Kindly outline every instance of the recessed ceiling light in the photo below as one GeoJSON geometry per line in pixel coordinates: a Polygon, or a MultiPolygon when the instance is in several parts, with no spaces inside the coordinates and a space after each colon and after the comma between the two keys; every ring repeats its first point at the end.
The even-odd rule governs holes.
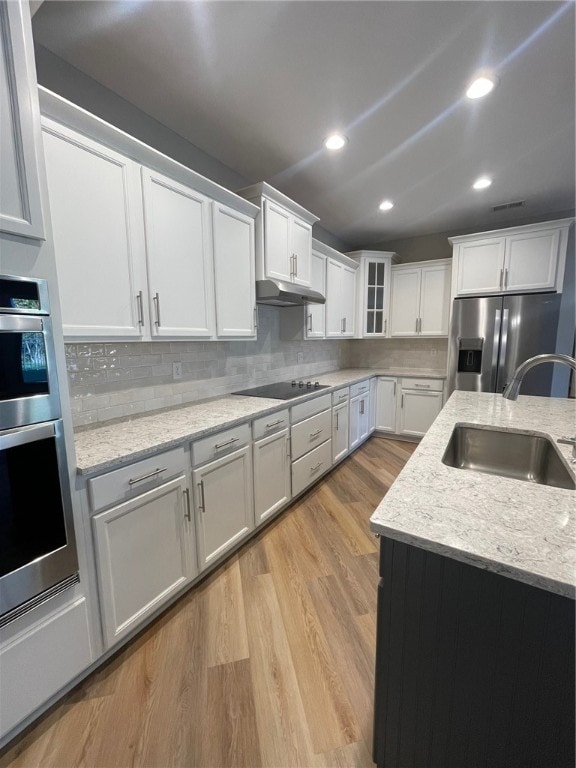
{"type": "Polygon", "coordinates": [[[333,133],[326,139],[324,144],[327,149],[334,150],[338,150],[343,148],[346,144],[348,140],[344,135],[337,133],[333,133]]]}
{"type": "Polygon", "coordinates": [[[492,183],[492,179],[488,177],[484,176],[478,178],[473,184],[473,188],[477,190],[481,190],[489,187],[492,183]]]}
{"type": "Polygon", "coordinates": [[[478,99],[490,93],[495,86],[497,81],[495,77],[482,76],[477,78],[471,83],[466,92],[466,96],[471,99],[478,99]]]}
{"type": "Polygon", "coordinates": [[[385,200],[380,203],[379,208],[379,209],[383,211],[387,211],[393,208],[395,204],[391,201],[389,200],[385,200]]]}

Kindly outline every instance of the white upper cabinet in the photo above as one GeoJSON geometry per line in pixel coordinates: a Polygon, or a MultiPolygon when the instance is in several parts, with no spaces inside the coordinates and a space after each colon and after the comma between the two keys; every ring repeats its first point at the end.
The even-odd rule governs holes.
{"type": "Polygon", "coordinates": [[[255,337],[255,221],[259,208],[50,92],[39,88],[49,193],[65,338],[108,339],[202,339],[255,337]]]}
{"type": "Polygon", "coordinates": [[[254,219],[219,203],[212,203],[213,211],[213,234],[216,301],[216,318],[217,336],[222,337],[235,337],[254,338],[256,333],[255,274],[255,234],[254,219]]]}
{"type": "Polygon", "coordinates": [[[115,337],[138,338],[144,334],[146,285],[139,167],[131,160],[108,148],[50,120],[43,118],[43,133],[52,226],[62,311],[64,335],[70,337],[115,337]]]}
{"type": "Polygon", "coordinates": [[[390,337],[436,336],[444,336],[448,334],[450,300],[451,259],[392,266],[391,312],[390,317],[390,337]]]}
{"type": "MultiPolygon", "coordinates": [[[[306,318],[305,335],[306,339],[325,338],[325,305],[315,303],[306,305],[306,318]]],[[[311,288],[319,292],[321,295],[326,296],[326,256],[313,249],[311,257],[311,288]]]]}
{"type": "Polygon", "coordinates": [[[356,272],[358,267],[357,263],[343,255],[338,255],[338,259],[331,257],[327,258],[326,287],[326,338],[352,338],[355,334],[356,304],[356,272]]]}
{"type": "Polygon", "coordinates": [[[310,286],[311,278],[312,226],[319,219],[267,183],[262,182],[240,190],[238,194],[259,206],[262,214],[256,231],[256,278],[260,280],[270,278],[310,286]]]}
{"type": "Polygon", "coordinates": [[[44,239],[44,228],[39,183],[38,159],[39,131],[34,58],[28,4],[3,0],[0,4],[0,167],[1,171],[0,194],[0,231],[7,233],[35,239],[44,239]]]}
{"type": "Polygon", "coordinates": [[[453,295],[462,296],[539,291],[562,291],[569,228],[573,219],[564,219],[520,227],[450,238],[453,248],[454,273],[452,288],[453,295]]]}
{"type": "Polygon", "coordinates": [[[210,218],[210,201],[205,196],[143,167],[142,172],[148,277],[152,319],[151,328],[153,337],[211,337],[214,332],[214,299],[212,249],[210,218]]]}
{"type": "Polygon", "coordinates": [[[357,319],[356,334],[358,338],[385,338],[389,336],[389,315],[391,280],[391,267],[398,259],[397,254],[390,252],[368,251],[355,251],[346,255],[360,263],[357,278],[357,319]]]}

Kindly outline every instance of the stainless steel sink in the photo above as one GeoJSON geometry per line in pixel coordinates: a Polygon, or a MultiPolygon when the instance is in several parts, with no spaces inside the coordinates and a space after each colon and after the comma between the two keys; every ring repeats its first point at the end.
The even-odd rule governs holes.
{"type": "Polygon", "coordinates": [[[482,428],[464,425],[456,425],[453,431],[442,460],[445,465],[461,469],[471,470],[565,489],[576,490],[576,483],[553,442],[548,438],[523,432],[511,432],[490,428],[482,428]]]}

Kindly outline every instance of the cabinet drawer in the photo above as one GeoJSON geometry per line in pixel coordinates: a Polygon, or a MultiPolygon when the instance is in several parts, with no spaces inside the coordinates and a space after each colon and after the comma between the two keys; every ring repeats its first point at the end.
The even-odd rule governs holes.
{"type": "Polygon", "coordinates": [[[413,389],[427,391],[443,391],[444,379],[406,378],[401,378],[401,389],[413,389]]]}
{"type": "Polygon", "coordinates": [[[254,420],[252,423],[252,433],[255,440],[266,436],[272,434],[289,426],[289,410],[285,409],[254,420]]]}
{"type": "Polygon", "coordinates": [[[238,449],[251,442],[251,433],[250,424],[246,423],[230,429],[216,433],[206,438],[197,441],[192,444],[192,465],[196,466],[205,462],[216,459],[228,454],[230,451],[238,449]]]}
{"type": "Polygon", "coordinates": [[[350,386],[350,398],[355,397],[369,391],[370,384],[369,379],[368,379],[358,382],[350,386]]]}
{"type": "Polygon", "coordinates": [[[92,511],[97,511],[147,491],[173,477],[186,471],[187,465],[184,448],[180,448],[161,453],[97,477],[88,481],[88,489],[92,511]]]}
{"type": "Polygon", "coordinates": [[[350,391],[349,387],[345,387],[336,391],[332,393],[332,405],[335,406],[339,404],[349,400],[350,395],[350,391]]]}
{"type": "Polygon", "coordinates": [[[310,417],[331,407],[331,394],[326,394],[294,406],[291,409],[291,423],[294,424],[310,417]]]}
{"type": "Polygon", "coordinates": [[[331,433],[331,408],[291,427],[291,449],[293,461],[299,458],[311,450],[330,437],[331,433]]]}
{"type": "Polygon", "coordinates": [[[292,464],[292,495],[296,496],[330,468],[332,464],[332,441],[329,439],[322,444],[292,464]]]}

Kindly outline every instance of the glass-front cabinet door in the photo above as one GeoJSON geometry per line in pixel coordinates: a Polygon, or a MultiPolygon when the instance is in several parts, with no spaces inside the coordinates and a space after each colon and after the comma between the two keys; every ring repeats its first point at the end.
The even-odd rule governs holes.
{"type": "Polygon", "coordinates": [[[366,338],[387,338],[389,334],[389,317],[391,274],[391,265],[397,261],[397,254],[389,252],[369,251],[357,251],[346,255],[360,262],[360,267],[358,285],[358,336],[366,338]]]}

